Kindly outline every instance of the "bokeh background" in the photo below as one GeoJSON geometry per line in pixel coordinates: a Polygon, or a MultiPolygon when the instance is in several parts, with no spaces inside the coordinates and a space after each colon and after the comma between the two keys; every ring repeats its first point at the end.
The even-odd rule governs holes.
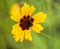
{"type": "Polygon", "coordinates": [[[0,0],[0,49],[60,49],[60,0],[0,0]],[[17,23],[13,21],[10,19],[10,16],[9,11],[11,7],[14,3],[23,4],[25,2],[26,2],[30,4],[35,6],[36,7],[36,11],[32,14],[38,13],[37,12],[41,11],[47,14],[47,17],[46,22],[45,22],[41,24],[45,29],[39,34],[38,34],[33,31],[31,31],[33,37],[33,41],[31,42],[27,40],[25,40],[21,43],[22,42],[16,42],[14,39],[12,33],[11,35],[12,26],[17,23]]]}

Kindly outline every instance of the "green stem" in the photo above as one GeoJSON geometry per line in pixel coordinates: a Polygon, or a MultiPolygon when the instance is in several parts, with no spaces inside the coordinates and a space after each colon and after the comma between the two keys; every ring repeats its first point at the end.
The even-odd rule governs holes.
{"type": "Polygon", "coordinates": [[[60,43],[59,41],[54,38],[53,38],[50,36],[46,34],[42,33],[41,32],[42,35],[56,42],[60,43]]]}

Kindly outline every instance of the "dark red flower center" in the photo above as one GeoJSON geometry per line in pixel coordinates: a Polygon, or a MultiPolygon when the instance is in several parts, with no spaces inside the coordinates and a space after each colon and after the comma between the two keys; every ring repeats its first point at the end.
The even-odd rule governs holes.
{"type": "Polygon", "coordinates": [[[28,15],[27,18],[25,15],[20,21],[20,25],[19,25],[22,29],[23,30],[27,30],[34,25],[33,24],[34,19],[32,18],[28,15]]]}

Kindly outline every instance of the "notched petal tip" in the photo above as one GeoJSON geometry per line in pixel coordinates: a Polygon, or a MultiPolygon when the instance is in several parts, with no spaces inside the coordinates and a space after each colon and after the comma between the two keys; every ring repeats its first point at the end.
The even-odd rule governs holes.
{"type": "Polygon", "coordinates": [[[32,27],[32,31],[33,30],[38,33],[40,33],[44,28],[40,25],[36,23],[34,23],[32,27]]]}
{"type": "Polygon", "coordinates": [[[18,4],[16,3],[14,4],[13,4],[10,10],[10,14],[12,14],[12,11],[15,10],[17,9],[15,8],[19,8],[18,4]]]}
{"type": "Polygon", "coordinates": [[[35,10],[36,8],[32,5],[29,10],[29,15],[31,16],[35,10]]]}
{"type": "Polygon", "coordinates": [[[10,16],[12,20],[17,21],[15,22],[19,22],[19,21],[22,16],[21,17],[20,6],[17,4],[13,4],[10,10],[10,15],[12,16],[10,16]]]}
{"type": "Polygon", "coordinates": [[[42,12],[39,12],[33,16],[35,24],[36,23],[40,23],[45,22],[46,17],[47,15],[42,12]]]}
{"type": "Polygon", "coordinates": [[[30,30],[25,30],[25,39],[30,40],[28,41],[32,41],[32,39],[31,30],[29,29],[30,30]]]}

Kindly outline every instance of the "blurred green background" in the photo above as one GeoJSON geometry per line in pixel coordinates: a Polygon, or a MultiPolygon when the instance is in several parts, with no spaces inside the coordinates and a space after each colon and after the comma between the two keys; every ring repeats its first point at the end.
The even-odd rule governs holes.
{"type": "Polygon", "coordinates": [[[0,0],[0,49],[60,49],[60,0],[0,0]],[[34,14],[40,11],[41,11],[47,14],[47,17],[46,22],[45,22],[41,24],[45,29],[39,34],[38,34],[33,31],[31,31],[33,37],[33,41],[31,42],[30,42],[26,40],[24,40],[21,44],[20,42],[16,42],[13,38],[12,33],[11,35],[12,26],[17,23],[13,21],[10,19],[10,16],[9,11],[11,7],[14,3],[23,4],[25,2],[26,2],[30,4],[35,6],[36,8],[36,12],[35,10],[34,14]]]}

